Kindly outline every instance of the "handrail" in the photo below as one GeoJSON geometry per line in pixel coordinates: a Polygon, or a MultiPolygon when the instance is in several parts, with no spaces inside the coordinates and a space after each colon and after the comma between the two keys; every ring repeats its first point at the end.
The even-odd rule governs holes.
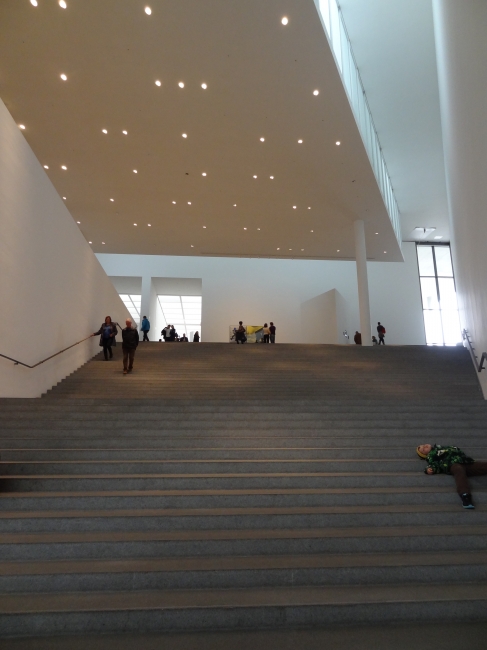
{"type": "Polygon", "coordinates": [[[473,361],[476,368],[479,373],[484,369],[484,363],[487,359],[487,352],[483,352],[479,363],[478,358],[475,352],[475,348],[472,343],[470,336],[467,329],[463,329],[462,334],[463,340],[467,341],[472,358],[472,362],[473,361]]]}
{"type": "Polygon", "coordinates": [[[71,345],[39,362],[33,365],[32,366],[12,358],[2,354],[0,354],[0,357],[2,357],[13,362],[16,365],[21,365],[27,368],[32,369],[59,355],[68,350],[93,337],[93,333],[91,335],[71,345]]]}

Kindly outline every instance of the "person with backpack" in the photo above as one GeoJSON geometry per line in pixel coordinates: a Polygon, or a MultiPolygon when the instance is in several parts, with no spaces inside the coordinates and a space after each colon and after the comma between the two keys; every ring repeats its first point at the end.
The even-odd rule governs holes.
{"type": "Polygon", "coordinates": [[[386,330],[384,326],[379,322],[378,321],[377,330],[379,338],[379,342],[378,345],[382,344],[385,345],[384,337],[386,333],[386,330]]]}
{"type": "Polygon", "coordinates": [[[150,323],[149,319],[145,316],[144,315],[142,321],[141,326],[141,330],[143,333],[143,342],[145,341],[149,341],[148,334],[150,330],[150,323]]]}

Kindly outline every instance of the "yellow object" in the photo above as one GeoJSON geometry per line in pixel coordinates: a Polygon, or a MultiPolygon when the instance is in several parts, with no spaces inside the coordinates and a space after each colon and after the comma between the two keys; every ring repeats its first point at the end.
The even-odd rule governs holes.
{"type": "Polygon", "coordinates": [[[420,452],[419,447],[419,445],[416,450],[417,452],[417,454],[421,459],[425,460],[427,459],[427,455],[420,452]]]}

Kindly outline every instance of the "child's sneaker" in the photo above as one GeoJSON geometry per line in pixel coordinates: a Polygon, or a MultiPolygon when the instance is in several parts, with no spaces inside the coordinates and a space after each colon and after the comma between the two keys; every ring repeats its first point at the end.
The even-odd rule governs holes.
{"type": "Polygon", "coordinates": [[[472,502],[472,498],[470,494],[469,493],[465,493],[461,495],[460,494],[461,501],[462,499],[462,504],[463,508],[468,509],[474,509],[475,507],[472,502]]]}

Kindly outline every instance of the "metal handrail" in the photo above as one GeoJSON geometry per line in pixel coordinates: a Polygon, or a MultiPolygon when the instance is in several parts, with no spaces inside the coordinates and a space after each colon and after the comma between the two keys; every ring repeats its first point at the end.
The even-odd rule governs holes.
{"type": "Polygon", "coordinates": [[[463,340],[467,341],[472,358],[472,362],[473,361],[476,368],[479,373],[484,369],[484,363],[487,359],[487,352],[483,352],[479,363],[478,358],[475,352],[475,347],[474,347],[467,329],[463,329],[462,334],[463,340]]]}
{"type": "Polygon", "coordinates": [[[73,344],[33,365],[29,365],[18,360],[12,358],[6,355],[0,354],[0,357],[4,358],[11,361],[16,365],[21,365],[27,368],[32,369],[59,355],[68,350],[93,337],[93,333],[91,335],[73,344]]]}

